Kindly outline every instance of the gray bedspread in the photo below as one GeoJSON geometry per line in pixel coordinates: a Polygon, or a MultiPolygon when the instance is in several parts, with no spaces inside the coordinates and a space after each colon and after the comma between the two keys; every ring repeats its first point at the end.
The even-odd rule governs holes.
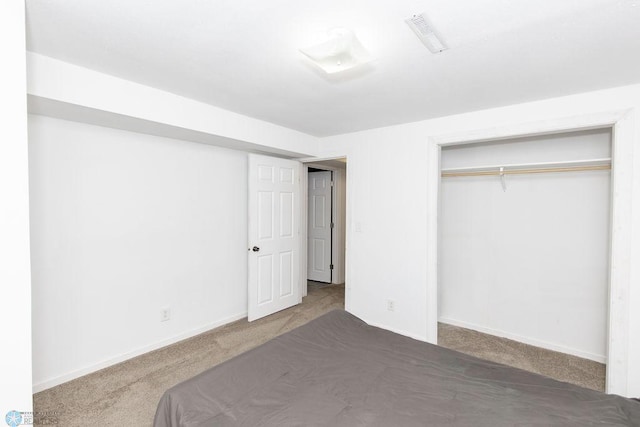
{"type": "Polygon", "coordinates": [[[640,402],[583,388],[418,341],[371,326],[345,311],[338,309],[167,390],[158,405],[154,427],[186,426],[533,426],[640,426],[640,402]]]}

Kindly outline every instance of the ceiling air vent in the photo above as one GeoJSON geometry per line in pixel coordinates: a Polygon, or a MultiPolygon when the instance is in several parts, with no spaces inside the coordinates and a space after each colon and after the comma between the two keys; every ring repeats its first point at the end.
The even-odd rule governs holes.
{"type": "Polygon", "coordinates": [[[441,41],[436,34],[424,15],[425,14],[419,14],[405,20],[405,21],[423,43],[432,53],[438,53],[448,49],[441,41]]]}

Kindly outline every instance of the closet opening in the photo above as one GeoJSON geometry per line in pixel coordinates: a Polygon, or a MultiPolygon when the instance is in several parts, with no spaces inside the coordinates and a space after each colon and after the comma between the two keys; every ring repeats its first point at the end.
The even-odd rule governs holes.
{"type": "Polygon", "coordinates": [[[607,337],[611,178],[611,129],[595,129],[574,132],[489,141],[443,147],[441,153],[439,248],[440,271],[438,295],[440,345],[449,345],[494,361],[509,364],[604,392],[607,337]],[[466,344],[457,343],[463,337],[466,344]]]}
{"type": "MultiPolygon", "coordinates": [[[[442,177],[442,166],[445,173],[457,173],[454,165],[441,164],[443,151],[456,146],[471,148],[515,140],[592,131],[610,132],[610,153],[611,163],[609,192],[608,241],[604,243],[607,250],[605,335],[606,380],[605,392],[628,397],[629,355],[629,311],[630,271],[633,199],[634,110],[615,110],[596,113],[549,118],[536,122],[490,125],[486,128],[429,137],[427,143],[427,279],[426,286],[427,308],[426,314],[427,341],[438,343],[438,321],[440,316],[447,314],[447,308],[439,305],[440,287],[446,284],[440,280],[456,273],[464,281],[463,272],[455,271],[443,272],[439,238],[442,232],[441,204],[444,197],[441,186],[445,179],[461,179],[442,177]]],[[[493,175],[496,197],[502,196],[515,197],[519,189],[526,188],[515,173],[507,173],[507,158],[495,162],[471,165],[470,167],[498,166],[497,175],[493,175]],[[504,168],[500,176],[500,167],[504,168]]],[[[514,160],[512,164],[522,168],[555,167],[607,166],[599,155],[597,157],[575,158],[514,160]]],[[[504,293],[498,293],[497,300],[491,302],[501,309],[483,314],[491,319],[507,314],[520,315],[518,305],[509,305],[505,298],[518,297],[512,289],[503,285],[504,293]]],[[[541,267],[534,261],[546,258],[549,249],[544,246],[536,250],[526,247],[528,253],[541,254],[532,257],[533,261],[521,275],[534,278],[541,267]]],[[[492,273],[499,278],[506,269],[513,269],[514,265],[497,263],[498,267],[481,273],[493,280],[492,273]]],[[[584,247],[572,246],[566,253],[590,251],[594,248],[602,251],[602,245],[584,247]]],[[[469,300],[484,298],[477,289],[469,291],[462,296],[469,300]]],[[[544,215],[552,219],[547,226],[559,228],[553,215],[553,204],[544,215]]],[[[537,311],[525,306],[530,316],[540,317],[545,311],[546,306],[537,311]]],[[[537,323],[531,322],[521,335],[532,336],[537,323]]],[[[560,173],[561,180],[571,180],[575,172],[560,173]]],[[[564,203],[564,197],[554,189],[556,202],[564,203]]],[[[552,289],[542,289],[553,297],[558,294],[552,289]]],[[[516,255],[526,253],[519,247],[512,250],[516,255]]],[[[565,296],[567,307],[576,300],[565,296]]],[[[547,173],[521,175],[528,179],[535,175],[548,175],[547,173]]],[[[529,220],[532,213],[528,211],[520,214],[529,220]]],[[[527,244],[528,240],[526,235],[518,244],[527,244]]],[[[577,216],[572,222],[583,221],[582,216],[577,216]]],[[[603,171],[583,171],[591,175],[603,171]]],[[[478,268],[488,269],[485,264],[478,264],[478,268]]],[[[529,233],[528,224],[521,228],[529,233]]],[[[488,250],[484,257],[493,256],[488,250]]],[[[558,212],[558,219],[562,219],[562,214],[558,212]]],[[[575,193],[566,197],[576,197],[575,193]]],[[[552,326],[545,326],[548,331],[552,326]]]]}

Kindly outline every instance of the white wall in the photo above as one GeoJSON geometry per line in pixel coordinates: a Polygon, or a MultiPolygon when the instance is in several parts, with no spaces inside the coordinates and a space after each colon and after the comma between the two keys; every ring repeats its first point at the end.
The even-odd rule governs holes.
{"type": "MultiPolygon", "coordinates": [[[[427,225],[428,151],[429,137],[509,126],[630,108],[633,112],[634,140],[640,144],[638,111],[640,107],[640,84],[624,87],[504,107],[322,139],[320,156],[327,157],[347,156],[349,160],[347,215],[349,219],[347,263],[347,309],[369,322],[425,340],[429,335],[427,317],[434,318],[435,313],[428,312],[426,259],[428,252],[427,225]],[[395,299],[396,307],[394,313],[386,310],[386,299],[395,299]]],[[[629,307],[640,307],[640,150],[634,150],[632,156],[634,164],[633,221],[630,250],[633,256],[628,266],[632,285],[628,297],[629,307]]],[[[640,311],[632,309],[629,314],[629,338],[628,361],[640,361],[640,311]]],[[[627,395],[640,396],[640,364],[630,363],[628,367],[627,395]]]]}
{"type": "Polygon", "coordinates": [[[1,120],[0,165],[0,299],[2,306],[0,313],[0,324],[2,328],[2,362],[0,366],[0,416],[4,420],[5,414],[12,410],[32,412],[31,376],[31,303],[29,244],[28,164],[27,143],[27,110],[25,93],[26,83],[25,56],[25,27],[24,2],[19,0],[0,1],[0,50],[3,60],[0,69],[0,113],[1,120]]]}
{"type": "Polygon", "coordinates": [[[29,159],[30,163],[33,285],[33,378],[35,390],[40,390],[126,358],[246,315],[247,293],[246,235],[247,231],[247,153],[200,144],[151,136],[34,115],[29,115],[29,159]],[[160,310],[170,306],[172,318],[167,322],[160,322],[160,310]]]}
{"type": "MultiPolygon", "coordinates": [[[[445,322],[602,362],[606,360],[607,341],[610,204],[610,171],[592,171],[556,174],[510,175],[506,178],[507,192],[503,191],[498,176],[484,176],[443,178],[441,183],[439,263],[439,320],[445,322]]],[[[567,134],[447,147],[442,150],[441,168],[593,159],[611,157],[610,130],[595,130],[567,134]]]]}

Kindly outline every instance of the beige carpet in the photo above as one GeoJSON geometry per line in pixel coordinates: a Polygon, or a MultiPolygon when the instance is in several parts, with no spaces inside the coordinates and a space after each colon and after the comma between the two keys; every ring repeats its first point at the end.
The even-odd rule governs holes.
{"type": "MultiPolygon", "coordinates": [[[[323,286],[309,282],[309,294],[301,304],[249,324],[245,319],[202,334],[195,337],[110,367],[34,395],[34,412],[52,414],[36,420],[36,425],[54,424],[71,427],[78,426],[147,426],[151,425],[158,400],[166,389],[211,367],[309,321],[335,308],[344,308],[344,286],[323,286]]],[[[603,365],[463,329],[440,324],[439,339],[443,346],[536,372],[588,387],[602,389],[604,381],[604,370],[603,365]]]]}
{"type": "Polygon", "coordinates": [[[471,330],[444,324],[439,324],[438,332],[439,336],[439,345],[481,358],[501,363],[547,376],[565,382],[600,391],[604,391],[605,381],[605,365],[600,363],[565,354],[528,345],[507,339],[485,334],[471,330]]]}

